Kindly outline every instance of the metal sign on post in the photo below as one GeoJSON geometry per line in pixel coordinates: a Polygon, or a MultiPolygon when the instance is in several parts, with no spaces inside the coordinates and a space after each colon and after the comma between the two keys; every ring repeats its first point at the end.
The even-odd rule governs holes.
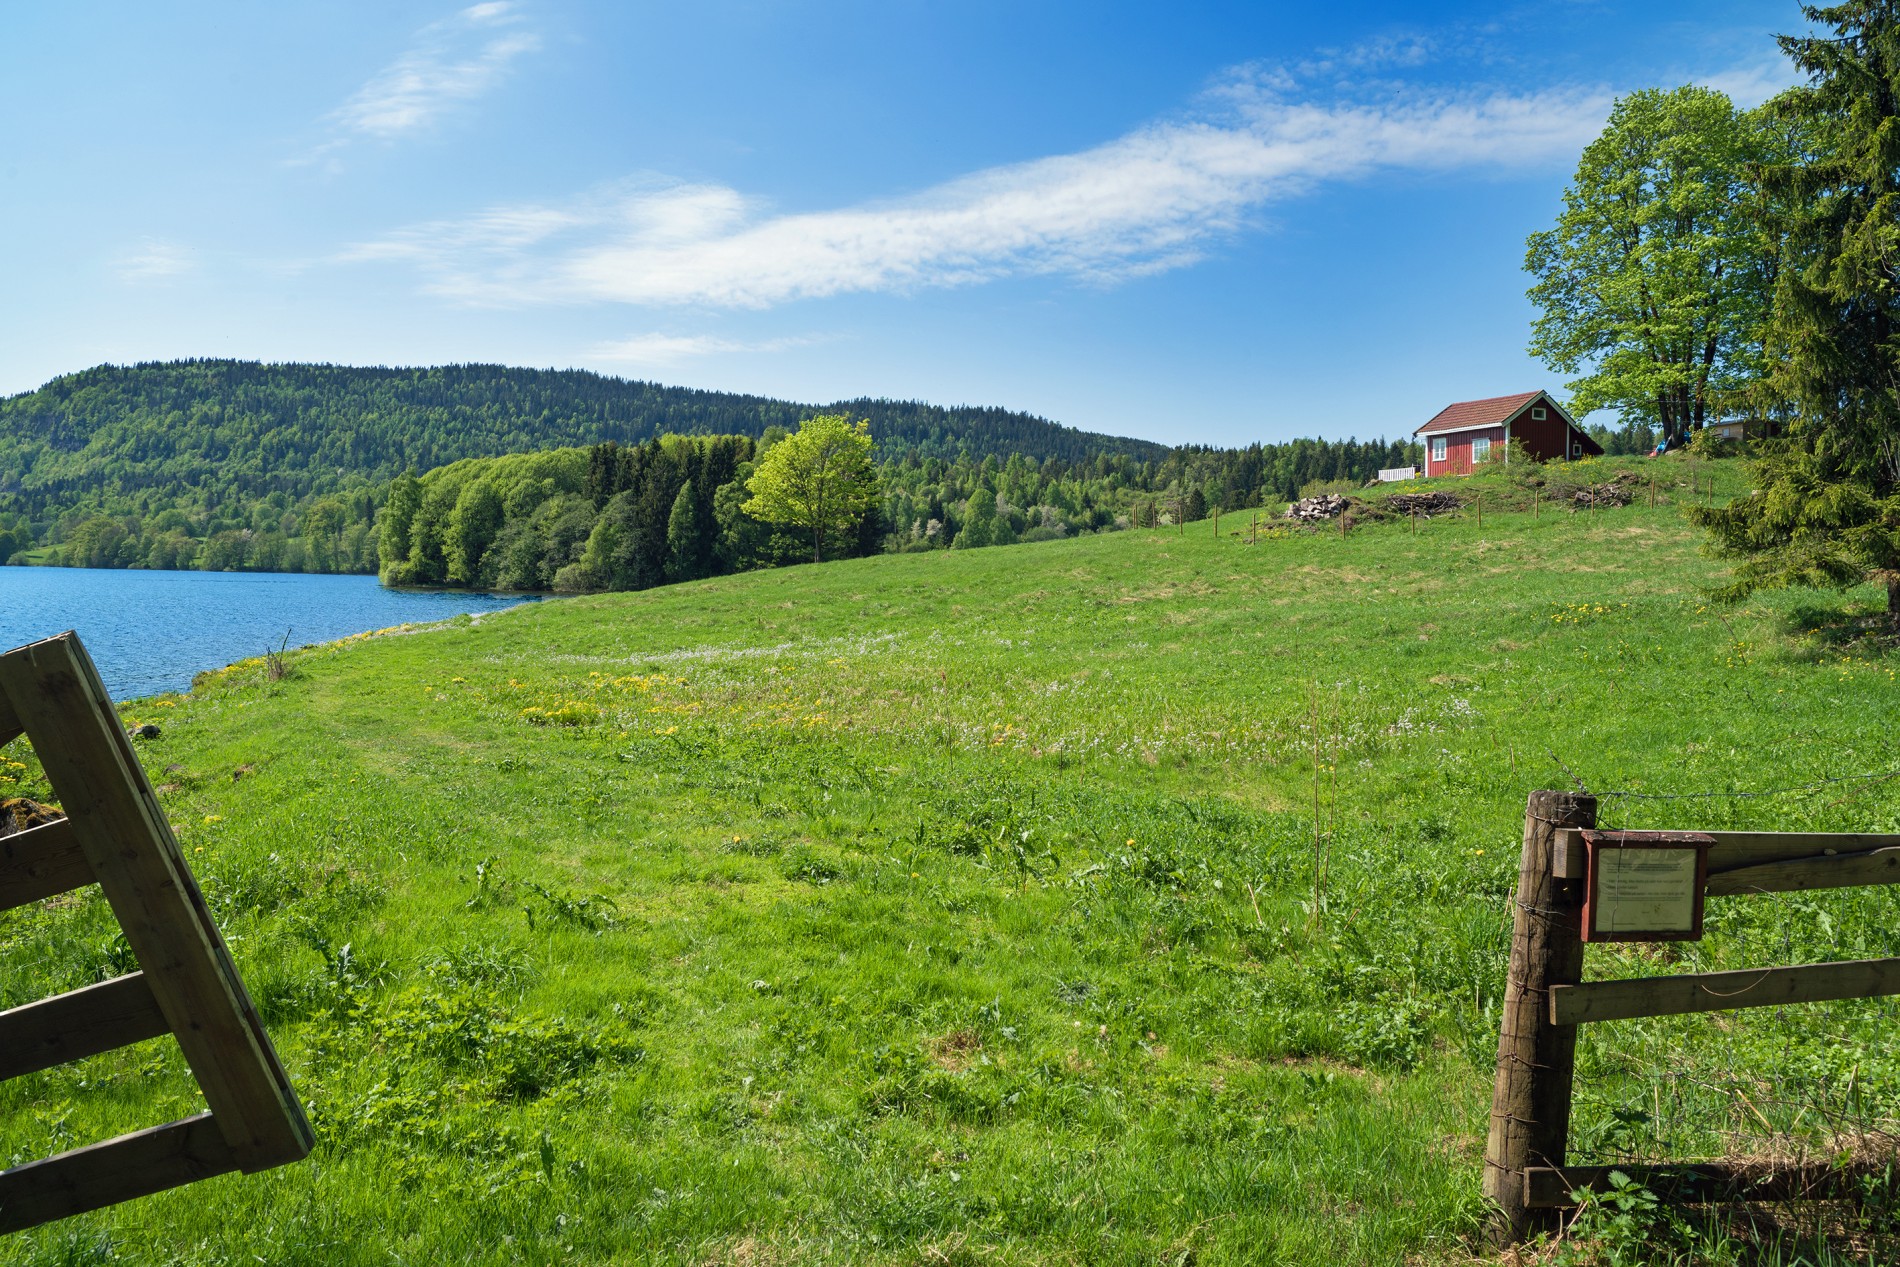
{"type": "Polygon", "coordinates": [[[142,970],[0,1013],[0,1081],[169,1034],[174,1035],[210,1111],[0,1171],[0,1233],[15,1231],[235,1170],[253,1172],[300,1160],[312,1150],[312,1130],[88,654],[71,632],[0,655],[0,745],[25,733],[66,816],[0,839],[0,910],[11,909],[97,882],[142,970]]]}
{"type": "Polygon", "coordinates": [[[1701,936],[1709,850],[1715,838],[1703,833],[1582,830],[1581,834],[1587,853],[1587,873],[1581,939],[1586,942],[1699,940],[1701,936]]]}

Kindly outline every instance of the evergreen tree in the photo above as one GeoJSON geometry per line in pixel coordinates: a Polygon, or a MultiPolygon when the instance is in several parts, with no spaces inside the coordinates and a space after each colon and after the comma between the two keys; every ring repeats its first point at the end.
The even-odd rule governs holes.
{"type": "Polygon", "coordinates": [[[701,539],[696,492],[691,482],[681,484],[670,511],[667,532],[667,551],[664,577],[669,583],[695,579],[700,575],[699,559],[701,550],[701,539]]]}
{"type": "Polygon", "coordinates": [[[1779,217],[1785,255],[1769,334],[1775,364],[1769,388],[1793,408],[1786,438],[1769,446],[1757,466],[1757,489],[1725,507],[1695,511],[1722,553],[1740,559],[1725,595],[1738,599],[1758,589],[1788,584],[1844,588],[1872,580],[1886,583],[1889,623],[1900,634],[1900,91],[1900,14],[1892,0],[1854,0],[1830,6],[1803,6],[1805,17],[1831,35],[1780,37],[1781,48],[1810,80],[1771,102],[1768,108],[1808,138],[1814,152],[1805,162],[1768,166],[1760,180],[1779,217]]]}

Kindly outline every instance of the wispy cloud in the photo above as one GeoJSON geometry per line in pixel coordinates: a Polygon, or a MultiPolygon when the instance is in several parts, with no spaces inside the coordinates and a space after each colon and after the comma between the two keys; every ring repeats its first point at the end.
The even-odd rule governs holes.
{"type": "Polygon", "coordinates": [[[1702,77],[1698,82],[1726,93],[1738,107],[1752,108],[1802,81],[1802,77],[1791,61],[1782,56],[1774,55],[1746,65],[1738,66],[1716,74],[1702,77]]]}
{"type": "Polygon", "coordinates": [[[146,284],[166,281],[193,271],[198,265],[197,254],[190,248],[176,243],[147,238],[138,249],[113,261],[114,270],[122,281],[133,284],[146,284]]]}
{"type": "Polygon", "coordinates": [[[504,78],[518,58],[540,47],[539,35],[522,28],[522,18],[512,0],[491,0],[468,7],[419,30],[407,51],[365,83],[351,98],[326,118],[334,133],[316,152],[325,154],[360,138],[390,140],[426,129],[456,105],[484,95],[504,78]]]}
{"type": "Polygon", "coordinates": [[[422,270],[429,290],[475,303],[591,302],[753,308],[846,293],[966,285],[1009,276],[1055,274],[1104,283],[1190,264],[1272,202],[1294,197],[1320,184],[1383,172],[1512,169],[1571,157],[1597,132],[1610,100],[1600,89],[1431,96],[1390,93],[1375,101],[1323,103],[1299,100],[1280,77],[1251,71],[1233,75],[1212,95],[1208,112],[1149,126],[1091,150],[976,172],[906,198],[813,213],[772,215],[762,202],[725,186],[643,183],[604,188],[560,204],[499,206],[465,218],[420,224],[347,249],[345,261],[402,261],[422,270]]]}
{"type": "Polygon", "coordinates": [[[739,340],[709,335],[680,335],[655,332],[636,335],[596,346],[589,354],[589,362],[606,362],[653,369],[669,368],[688,361],[714,355],[777,352],[827,341],[825,336],[792,336],[753,341],[739,340]]]}

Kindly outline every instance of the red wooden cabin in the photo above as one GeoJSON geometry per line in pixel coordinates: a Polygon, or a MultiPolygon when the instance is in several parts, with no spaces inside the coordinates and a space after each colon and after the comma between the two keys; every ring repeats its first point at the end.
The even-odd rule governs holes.
{"type": "Polygon", "coordinates": [[[1541,460],[1566,460],[1603,454],[1603,450],[1546,391],[1532,392],[1451,404],[1414,432],[1425,444],[1425,477],[1468,473],[1490,456],[1493,447],[1515,439],[1531,457],[1541,460]]]}

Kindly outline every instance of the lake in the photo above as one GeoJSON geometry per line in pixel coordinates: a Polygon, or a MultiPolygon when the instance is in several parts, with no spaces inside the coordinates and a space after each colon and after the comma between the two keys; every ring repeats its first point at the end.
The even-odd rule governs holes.
{"type": "Polygon", "coordinates": [[[275,649],[287,634],[293,648],[397,624],[441,620],[460,613],[489,611],[535,599],[531,596],[458,591],[391,590],[369,576],[0,567],[0,651],[76,628],[115,700],[188,689],[194,674],[275,649]]]}

